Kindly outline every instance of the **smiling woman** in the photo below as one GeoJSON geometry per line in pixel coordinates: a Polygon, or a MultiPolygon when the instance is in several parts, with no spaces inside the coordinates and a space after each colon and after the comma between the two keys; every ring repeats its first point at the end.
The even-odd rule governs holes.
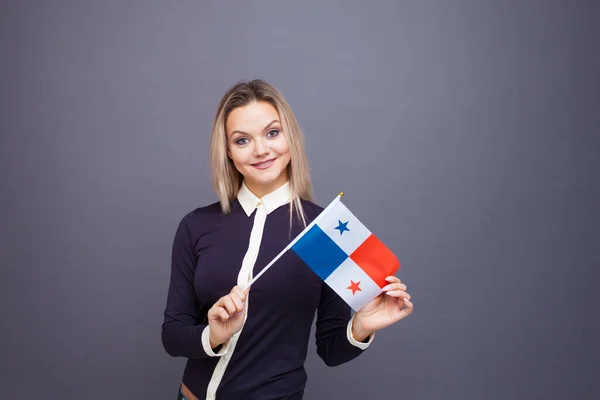
{"type": "Polygon", "coordinates": [[[289,203],[290,215],[296,209],[296,216],[306,223],[302,200],[313,201],[313,191],[304,144],[304,138],[294,114],[286,99],[276,88],[262,80],[254,80],[250,82],[242,82],[230,88],[220,101],[213,122],[210,151],[214,189],[218,195],[223,213],[228,214],[243,183],[252,187],[251,191],[260,197],[287,182],[292,196],[289,203]],[[267,174],[259,175],[249,175],[249,171],[256,171],[254,164],[264,164],[274,158],[279,158],[274,169],[267,174]],[[270,177],[274,180],[264,187],[262,183],[270,177]]]}
{"type": "Polygon", "coordinates": [[[259,197],[266,195],[284,184],[288,179],[287,167],[290,160],[290,151],[285,137],[282,133],[282,126],[277,110],[267,102],[261,101],[249,103],[245,106],[234,109],[227,118],[226,133],[228,140],[228,154],[237,170],[243,175],[244,181],[250,190],[259,197]]]}
{"type": "Polygon", "coordinates": [[[255,273],[268,263],[324,209],[312,202],[312,187],[302,134],[291,108],[278,90],[260,79],[235,85],[221,98],[213,123],[210,152],[214,187],[220,201],[194,210],[184,216],[176,231],[172,252],[171,276],[162,330],[162,339],[165,350],[174,357],[181,356],[188,359],[178,395],[180,399],[302,399],[307,379],[304,366],[311,327],[316,313],[316,338],[317,352],[327,365],[334,366],[353,360],[369,346],[376,331],[397,322],[411,313],[413,307],[405,285],[392,275],[386,279],[389,283],[380,295],[352,316],[350,306],[326,284],[293,252],[286,252],[261,279],[245,290],[255,273]]]}

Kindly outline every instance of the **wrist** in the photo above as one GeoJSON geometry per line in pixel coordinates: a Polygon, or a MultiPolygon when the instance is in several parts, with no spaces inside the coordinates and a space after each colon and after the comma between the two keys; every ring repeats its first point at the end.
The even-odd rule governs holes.
{"type": "Polygon", "coordinates": [[[365,342],[367,339],[374,332],[364,329],[364,328],[360,319],[360,315],[356,314],[353,320],[352,325],[352,335],[354,339],[360,342],[365,342]]]}
{"type": "Polygon", "coordinates": [[[209,341],[211,349],[213,349],[213,350],[220,346],[228,340],[220,340],[217,338],[215,338],[211,331],[210,335],[209,336],[209,341]]]}

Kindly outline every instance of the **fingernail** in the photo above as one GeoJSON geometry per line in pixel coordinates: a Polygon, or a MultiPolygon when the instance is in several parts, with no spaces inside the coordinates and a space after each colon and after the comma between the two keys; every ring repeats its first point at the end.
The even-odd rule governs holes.
{"type": "Polygon", "coordinates": [[[395,277],[390,276],[389,276],[385,278],[386,281],[390,282],[395,279],[393,278],[395,277]]]}

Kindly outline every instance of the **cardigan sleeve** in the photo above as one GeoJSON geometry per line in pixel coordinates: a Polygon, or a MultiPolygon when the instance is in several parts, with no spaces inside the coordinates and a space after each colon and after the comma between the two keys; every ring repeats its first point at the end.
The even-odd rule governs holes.
{"type": "Polygon", "coordinates": [[[204,358],[220,356],[227,352],[229,345],[229,341],[219,346],[216,353],[211,349],[209,340],[210,330],[208,324],[197,324],[199,304],[194,288],[194,276],[197,260],[191,235],[187,222],[191,215],[189,214],[181,220],[176,231],[172,248],[170,281],[161,335],[163,346],[167,353],[174,357],[181,356],[189,358],[204,358]]]}
{"type": "Polygon", "coordinates": [[[367,348],[374,338],[374,332],[369,338],[367,342],[358,342],[352,336],[351,330],[353,319],[350,306],[340,297],[323,281],[321,291],[321,297],[318,305],[316,327],[316,337],[317,353],[327,366],[336,366],[350,361],[358,356],[367,348]]]}

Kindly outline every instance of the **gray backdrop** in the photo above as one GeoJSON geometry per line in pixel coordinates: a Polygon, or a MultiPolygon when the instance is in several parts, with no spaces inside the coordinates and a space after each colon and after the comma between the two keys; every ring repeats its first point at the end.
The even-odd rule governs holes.
{"type": "Polygon", "coordinates": [[[595,1],[328,1],[211,2],[189,1],[3,1],[0,6],[0,165],[1,169],[0,280],[0,398],[87,399],[174,399],[185,360],[170,358],[161,347],[160,334],[169,276],[170,249],[176,225],[188,210],[217,200],[209,185],[208,140],[211,119],[222,92],[240,79],[262,77],[279,87],[290,101],[305,132],[318,202],[324,206],[340,191],[346,192],[345,203],[396,252],[403,265],[399,275],[413,296],[416,312],[409,318],[378,333],[372,346],[362,357],[337,368],[327,368],[309,347],[307,399],[600,399],[598,295],[592,293],[600,277],[600,110],[599,7],[595,1]]]}

